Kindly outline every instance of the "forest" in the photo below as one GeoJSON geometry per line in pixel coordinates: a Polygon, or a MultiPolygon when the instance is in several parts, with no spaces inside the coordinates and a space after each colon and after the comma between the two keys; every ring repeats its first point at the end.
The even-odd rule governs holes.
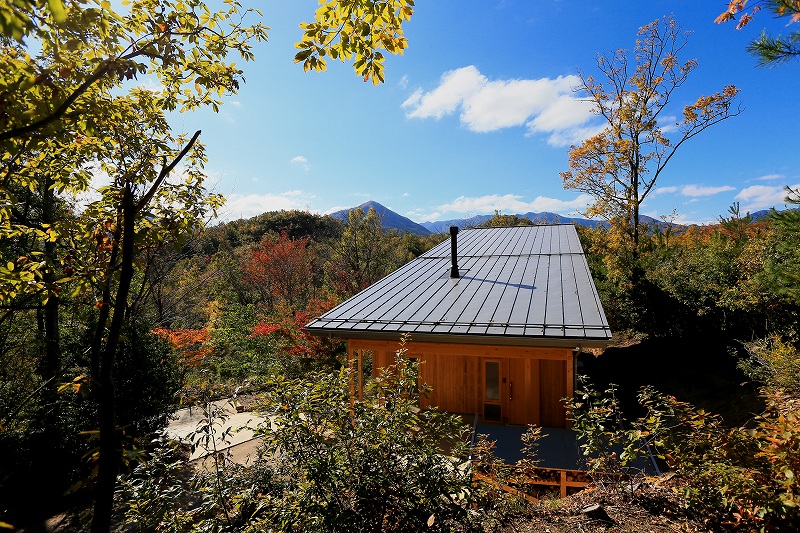
{"type": "MultiPolygon", "coordinates": [[[[344,343],[307,334],[303,325],[446,239],[445,234],[422,237],[385,230],[375,211],[352,210],[346,222],[304,211],[277,211],[226,223],[211,222],[224,199],[206,190],[201,133],[173,133],[166,112],[220,108],[222,94],[236,94],[244,73],[227,56],[253,61],[252,45],[268,37],[257,11],[230,0],[217,12],[197,0],[133,0],[123,15],[108,3],[83,0],[1,0],[0,147],[0,529],[38,531],[55,516],[63,531],[454,531],[583,530],[576,504],[595,503],[626,510],[631,522],[673,531],[722,530],[790,530],[800,527],[800,328],[800,210],[790,209],[756,220],[735,204],[713,224],[640,223],[640,208],[675,152],[694,136],[739,113],[736,87],[729,86],[687,105],[673,141],[658,128],[657,116],[696,65],[676,59],[683,42],[679,24],[668,17],[643,27],[630,73],[624,56],[599,57],[605,82],[582,76],[582,89],[609,126],[571,150],[563,184],[595,198],[587,213],[607,223],[577,230],[615,338],[604,353],[581,354],[587,379],[565,404],[595,483],[568,503],[549,493],[526,498],[509,465],[494,457],[489,441],[470,446],[462,418],[433,409],[419,410],[418,365],[399,343],[395,364],[370,380],[363,400],[353,401],[344,343]],[[245,466],[213,453],[200,467],[187,459],[196,449],[233,436],[218,402],[234,398],[274,418],[254,431],[262,441],[258,457],[245,466]],[[163,430],[175,411],[192,406],[203,419],[183,445],[165,438],[163,430]],[[647,477],[634,466],[647,449],[654,450],[663,478],[647,477]],[[109,179],[92,197],[81,199],[97,173],[109,179]],[[158,90],[127,83],[139,76],[151,76],[158,90]],[[481,473],[462,466],[473,454],[481,455],[481,473]]],[[[352,61],[356,75],[377,85],[383,82],[384,53],[401,53],[407,44],[401,26],[413,16],[413,0],[321,2],[293,58],[306,70],[326,70],[326,61],[352,61]]],[[[767,61],[782,62],[798,53],[794,43],[766,37],[750,46],[767,61]]],[[[526,460],[517,467],[535,469],[538,428],[530,427],[525,438],[526,460]]],[[[719,21],[752,19],[743,2],[732,2],[719,21]]],[[[797,19],[800,7],[791,1],[769,4],[776,15],[797,19]]],[[[537,223],[497,212],[488,227],[537,223]]],[[[800,191],[786,187],[786,202],[800,206],[800,191]]]]}

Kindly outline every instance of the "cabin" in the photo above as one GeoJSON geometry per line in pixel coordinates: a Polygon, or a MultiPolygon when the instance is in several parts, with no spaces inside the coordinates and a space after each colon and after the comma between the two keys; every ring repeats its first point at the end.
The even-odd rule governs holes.
{"type": "Polygon", "coordinates": [[[530,226],[452,230],[450,238],[306,325],[308,333],[347,339],[349,359],[354,367],[354,394],[363,395],[364,372],[377,375],[380,368],[392,364],[401,334],[409,334],[408,355],[422,361],[419,379],[432,387],[432,392],[423,402],[449,412],[476,415],[484,421],[512,424],[536,424],[543,427],[564,428],[569,425],[561,398],[572,396],[575,385],[576,355],[583,348],[608,346],[611,334],[574,225],[568,224],[530,226]]]}

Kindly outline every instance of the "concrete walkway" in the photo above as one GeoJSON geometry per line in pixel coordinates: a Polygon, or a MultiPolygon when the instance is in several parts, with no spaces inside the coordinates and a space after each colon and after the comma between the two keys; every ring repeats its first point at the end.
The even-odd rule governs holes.
{"type": "Polygon", "coordinates": [[[238,412],[234,403],[230,399],[212,402],[204,409],[200,407],[192,407],[178,410],[165,430],[167,436],[175,440],[196,446],[190,457],[190,461],[202,459],[214,453],[227,452],[231,461],[244,465],[248,464],[255,458],[260,440],[254,433],[255,428],[269,419],[252,412],[238,412]]]}

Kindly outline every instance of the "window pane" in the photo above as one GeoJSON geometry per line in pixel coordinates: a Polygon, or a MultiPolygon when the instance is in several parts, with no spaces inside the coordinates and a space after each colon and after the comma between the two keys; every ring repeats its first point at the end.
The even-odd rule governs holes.
{"type": "Polygon", "coordinates": [[[486,361],[485,364],[485,377],[486,381],[485,386],[485,390],[486,400],[499,400],[499,362],[486,361]]]}

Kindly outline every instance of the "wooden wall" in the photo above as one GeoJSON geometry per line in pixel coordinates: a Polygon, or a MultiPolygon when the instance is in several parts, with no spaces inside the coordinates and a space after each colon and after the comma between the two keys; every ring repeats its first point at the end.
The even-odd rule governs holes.
{"type": "MultiPolygon", "coordinates": [[[[483,415],[484,403],[485,361],[499,361],[502,381],[500,385],[500,401],[503,421],[514,424],[536,424],[545,427],[567,427],[568,423],[561,398],[571,396],[573,392],[573,377],[572,350],[568,348],[543,348],[444,344],[440,343],[407,343],[408,356],[420,359],[420,380],[433,388],[421,406],[433,405],[447,412],[483,415]]],[[[349,340],[349,351],[351,357],[360,350],[372,352],[373,375],[377,375],[381,367],[387,367],[393,363],[398,344],[393,342],[349,340]]]]}

